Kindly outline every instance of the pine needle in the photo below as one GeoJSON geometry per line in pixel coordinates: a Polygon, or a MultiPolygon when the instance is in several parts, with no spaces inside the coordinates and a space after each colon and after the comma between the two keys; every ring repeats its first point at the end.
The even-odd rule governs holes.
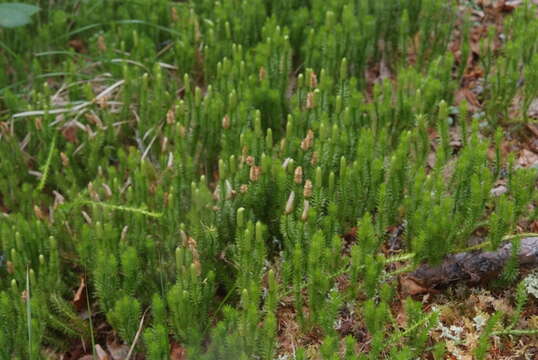
{"type": "Polygon", "coordinates": [[[140,336],[142,332],[144,322],[146,314],[149,308],[144,311],[139,324],[139,327],[136,333],[128,353],[126,357],[125,356],[125,360],[129,360],[131,357],[133,353],[140,336]]]}

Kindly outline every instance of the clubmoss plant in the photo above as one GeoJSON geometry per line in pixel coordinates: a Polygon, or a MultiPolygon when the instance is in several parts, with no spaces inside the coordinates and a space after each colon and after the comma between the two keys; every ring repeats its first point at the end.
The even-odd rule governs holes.
{"type": "MultiPolygon", "coordinates": [[[[432,340],[439,314],[399,295],[395,277],[422,264],[439,265],[448,255],[476,245],[494,251],[511,239],[515,251],[501,277],[509,287],[519,276],[516,253],[520,230],[535,220],[537,170],[531,166],[522,169],[515,154],[504,154],[506,138],[518,136],[512,121],[530,121],[537,92],[538,20],[530,0],[503,16],[503,34],[491,26],[476,44],[474,18],[454,1],[292,0],[210,0],[188,1],[151,0],[102,2],[39,1],[42,10],[23,28],[0,30],[0,119],[0,359],[45,359],[46,349],[59,354],[80,343],[105,346],[105,334],[130,347],[139,334],[134,351],[152,360],[169,358],[171,349],[181,349],[189,359],[305,359],[317,356],[330,360],[444,358],[446,348],[432,340]],[[483,75],[479,88],[465,89],[468,99],[460,101],[472,69],[483,75]],[[500,183],[507,189],[500,197],[492,190],[500,183]]],[[[495,314],[482,332],[475,356],[484,358],[492,335],[529,335],[533,330],[516,328],[527,306],[520,288],[515,299],[516,311],[508,322],[495,314]]]]}

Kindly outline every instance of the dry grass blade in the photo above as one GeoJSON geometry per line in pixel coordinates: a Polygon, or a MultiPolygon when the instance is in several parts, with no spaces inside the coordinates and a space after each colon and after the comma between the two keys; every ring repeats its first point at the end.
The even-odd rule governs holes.
{"type": "Polygon", "coordinates": [[[148,310],[147,308],[146,310],[142,316],[140,321],[139,326],[132,343],[128,353],[125,359],[125,360],[129,360],[131,357],[134,351],[134,347],[135,348],[138,341],[143,328],[143,324],[145,319],[146,314],[148,310]]]}
{"type": "Polygon", "coordinates": [[[38,116],[59,114],[77,112],[88,106],[93,104],[110,94],[114,90],[123,84],[126,80],[120,80],[115,83],[104,90],[100,93],[93,99],[90,101],[85,101],[77,105],[72,108],[65,108],[46,110],[36,110],[23,112],[15,114],[12,117],[13,119],[34,116],[38,116]]]}

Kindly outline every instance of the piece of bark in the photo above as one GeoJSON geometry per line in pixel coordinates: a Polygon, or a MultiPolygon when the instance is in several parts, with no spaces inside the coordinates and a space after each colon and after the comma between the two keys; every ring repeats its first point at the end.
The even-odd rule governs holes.
{"type": "MultiPolygon", "coordinates": [[[[435,266],[431,266],[427,264],[421,265],[418,269],[407,275],[407,279],[411,280],[425,289],[430,289],[437,286],[447,285],[454,282],[463,281],[474,283],[482,281],[486,281],[495,277],[503,270],[505,264],[511,256],[512,247],[512,243],[506,243],[495,251],[473,251],[454,254],[449,256],[439,265],[435,266]]],[[[538,237],[521,238],[518,260],[520,265],[538,265],[538,237]]]]}

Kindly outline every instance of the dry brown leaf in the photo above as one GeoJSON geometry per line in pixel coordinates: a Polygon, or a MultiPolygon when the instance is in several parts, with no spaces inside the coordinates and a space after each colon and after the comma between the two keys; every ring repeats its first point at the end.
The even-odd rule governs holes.
{"type": "Polygon", "coordinates": [[[113,360],[122,360],[126,359],[127,355],[129,352],[129,346],[128,346],[124,344],[118,344],[114,342],[109,342],[111,343],[107,343],[107,349],[111,356],[113,360]]]}
{"type": "Polygon", "coordinates": [[[68,42],[69,46],[79,53],[86,53],[87,51],[87,49],[85,43],[80,39],[73,39],[68,42]]]}
{"type": "Polygon", "coordinates": [[[73,124],[66,124],[66,126],[64,126],[62,130],[62,134],[67,141],[73,143],[78,143],[78,139],[76,135],[78,130],[77,126],[73,124]]]}
{"type": "Polygon", "coordinates": [[[460,104],[464,99],[468,103],[469,109],[472,113],[478,110],[480,106],[480,104],[475,94],[470,89],[466,88],[461,88],[456,92],[455,97],[455,103],[460,104]]]}
{"type": "Polygon", "coordinates": [[[347,242],[345,243],[354,243],[357,239],[356,235],[357,231],[357,227],[353,227],[341,237],[347,242]]]}
{"type": "Polygon", "coordinates": [[[427,157],[427,164],[432,170],[435,166],[436,160],[436,153],[432,151],[432,152],[429,153],[427,157]]]}
{"type": "Polygon", "coordinates": [[[537,98],[533,100],[529,106],[529,110],[528,108],[527,115],[531,118],[538,118],[538,98],[537,98]]]}
{"type": "Polygon", "coordinates": [[[538,138],[534,138],[536,139],[530,139],[528,143],[526,144],[529,150],[530,149],[532,152],[537,153],[538,153],[538,138]]]}
{"type": "Polygon", "coordinates": [[[86,119],[100,128],[103,128],[103,124],[100,118],[93,112],[87,112],[89,113],[85,113],[84,115],[86,119]]]}
{"type": "Polygon", "coordinates": [[[83,295],[85,294],[86,287],[85,278],[81,275],[79,286],[76,292],[72,301],[76,309],[79,311],[83,308],[84,308],[84,301],[85,299],[83,295]]]}
{"type": "Polygon", "coordinates": [[[477,305],[480,310],[485,311],[491,306],[492,306],[494,300],[495,300],[493,296],[491,296],[488,292],[484,292],[477,295],[478,301],[477,305]]]}
{"type": "Polygon", "coordinates": [[[40,220],[45,221],[48,219],[48,216],[46,212],[41,209],[42,208],[37,205],[34,205],[34,213],[40,220]]]}
{"type": "Polygon", "coordinates": [[[96,346],[95,344],[95,349],[97,356],[99,359],[100,360],[111,360],[111,359],[109,355],[101,346],[102,345],[97,344],[96,346]]]}
{"type": "Polygon", "coordinates": [[[528,321],[528,323],[530,328],[538,328],[538,315],[532,315],[528,321]]]}
{"type": "Polygon", "coordinates": [[[104,37],[105,36],[100,35],[98,38],[97,43],[98,47],[101,52],[105,52],[107,49],[106,43],[104,37]]]}
{"type": "Polygon", "coordinates": [[[405,328],[408,320],[407,315],[403,306],[400,306],[397,313],[396,318],[396,320],[399,326],[403,328],[405,328]]]}
{"type": "Polygon", "coordinates": [[[185,348],[184,348],[180,345],[176,343],[172,343],[172,348],[170,354],[170,359],[173,360],[187,360],[187,354],[185,348]]]}
{"type": "Polygon", "coordinates": [[[513,308],[507,299],[503,297],[493,300],[492,304],[494,308],[496,311],[500,311],[505,314],[510,314],[513,312],[513,308]]]}
{"type": "Polygon", "coordinates": [[[407,295],[413,295],[424,294],[429,292],[429,289],[426,288],[420,285],[412,279],[408,277],[401,277],[400,280],[400,284],[402,292],[407,295]]]}
{"type": "Polygon", "coordinates": [[[458,126],[454,126],[449,129],[450,139],[450,146],[455,149],[460,149],[462,146],[462,129],[458,126]]]}
{"type": "Polygon", "coordinates": [[[196,240],[189,236],[183,233],[182,235],[183,241],[183,246],[189,249],[191,253],[193,259],[192,262],[197,273],[199,275],[201,271],[201,267],[199,253],[198,254],[197,244],[196,240]]]}
{"type": "Polygon", "coordinates": [[[530,225],[529,227],[530,231],[535,233],[538,232],[538,220],[534,220],[530,225]]]}
{"type": "Polygon", "coordinates": [[[25,302],[28,300],[28,292],[26,289],[22,291],[21,295],[21,299],[24,303],[25,302]]]}
{"type": "MultiPolygon", "coordinates": [[[[472,28],[470,36],[470,44],[471,50],[474,55],[480,55],[480,40],[484,34],[485,32],[485,27],[483,26],[477,26],[472,28]]],[[[474,15],[472,16],[478,19],[482,19],[485,16],[484,12],[478,10],[474,10],[472,14],[474,15]]]]}
{"type": "Polygon", "coordinates": [[[532,132],[534,136],[538,137],[538,124],[530,123],[528,124],[526,124],[527,129],[532,132]]]}
{"type": "Polygon", "coordinates": [[[15,268],[13,262],[9,261],[7,261],[6,264],[6,269],[9,274],[14,274],[15,270],[15,268]]]}
{"type": "Polygon", "coordinates": [[[497,5],[497,10],[501,12],[507,13],[512,12],[515,8],[516,6],[520,5],[522,0],[509,1],[501,0],[497,5]]]}
{"type": "Polygon", "coordinates": [[[382,59],[380,63],[379,74],[379,80],[381,80],[390,79],[392,76],[392,74],[385,60],[386,59],[382,59]]]}
{"type": "Polygon", "coordinates": [[[538,155],[531,151],[526,149],[523,149],[520,154],[518,161],[519,165],[523,167],[531,167],[537,164],[538,164],[538,155]]]}

